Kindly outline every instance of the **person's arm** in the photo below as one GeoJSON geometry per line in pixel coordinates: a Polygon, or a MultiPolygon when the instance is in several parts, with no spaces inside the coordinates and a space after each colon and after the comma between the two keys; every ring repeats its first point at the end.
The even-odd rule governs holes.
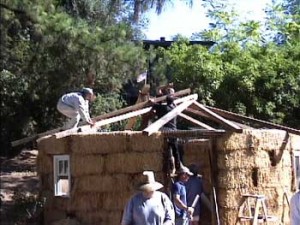
{"type": "Polygon", "coordinates": [[[193,214],[194,210],[192,207],[189,207],[181,201],[180,196],[181,195],[175,194],[173,196],[175,205],[179,208],[184,210],[187,211],[188,214],[191,215],[193,214]]]}
{"type": "Polygon", "coordinates": [[[122,218],[121,223],[121,225],[128,225],[132,224],[133,216],[133,203],[132,205],[133,200],[131,198],[128,203],[126,205],[124,209],[122,218]]]}
{"type": "Polygon", "coordinates": [[[89,107],[88,102],[85,101],[84,98],[79,98],[78,111],[82,119],[87,123],[92,126],[95,124],[90,117],[89,111],[89,107]]]}

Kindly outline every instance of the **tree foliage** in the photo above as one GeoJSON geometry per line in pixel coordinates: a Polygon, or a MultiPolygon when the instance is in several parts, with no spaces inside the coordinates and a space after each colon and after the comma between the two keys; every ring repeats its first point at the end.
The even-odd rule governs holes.
{"type": "Polygon", "coordinates": [[[102,96],[102,101],[96,101],[92,111],[97,114],[114,110],[122,106],[122,98],[114,97],[118,102],[113,105],[104,102],[111,102],[112,96],[117,96],[121,94],[122,85],[126,80],[136,76],[141,70],[146,62],[145,55],[140,45],[131,41],[134,31],[126,20],[113,21],[109,24],[104,25],[95,21],[85,19],[71,15],[55,1],[16,1],[3,1],[0,6],[1,14],[1,62],[1,104],[2,108],[1,113],[1,145],[7,144],[12,140],[38,132],[44,131],[52,127],[58,126],[60,121],[56,109],[56,103],[60,95],[66,92],[79,90],[82,86],[89,86],[94,88],[98,94],[102,96]]]}

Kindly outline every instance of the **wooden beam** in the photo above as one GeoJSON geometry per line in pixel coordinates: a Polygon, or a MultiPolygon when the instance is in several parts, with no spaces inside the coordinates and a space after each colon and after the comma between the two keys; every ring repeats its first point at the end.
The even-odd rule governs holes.
{"type": "Polygon", "coordinates": [[[225,118],[230,119],[234,121],[242,123],[247,122],[256,123],[269,128],[284,130],[291,133],[298,135],[300,135],[300,130],[299,130],[281,125],[280,125],[266,121],[261,120],[245,116],[231,112],[216,108],[208,106],[207,107],[207,108],[214,112],[219,114],[223,116],[225,118]]]}
{"type": "MultiPolygon", "coordinates": [[[[193,107],[193,105],[191,106],[185,110],[185,111],[193,113],[195,115],[196,115],[206,118],[210,118],[207,114],[202,112],[197,109],[195,109],[191,108],[193,107]]],[[[196,108],[196,106],[194,106],[194,108],[196,108]]]]}
{"type": "Polygon", "coordinates": [[[176,116],[177,116],[190,105],[194,103],[197,99],[193,99],[195,100],[190,100],[182,103],[161,118],[156,121],[149,126],[147,128],[143,130],[143,133],[149,136],[150,135],[157,131],[164,125],[176,116]]]}
{"type": "Polygon", "coordinates": [[[142,109],[131,112],[121,115],[99,121],[94,124],[96,125],[92,127],[89,125],[85,125],[75,129],[72,129],[60,132],[55,134],[56,138],[61,138],[69,135],[78,133],[78,129],[80,129],[80,132],[97,132],[97,129],[102,126],[117,122],[134,117],[147,113],[151,110],[152,107],[148,107],[143,109],[142,109]]]}
{"type": "MultiPolygon", "coordinates": [[[[151,103],[147,102],[144,102],[131,106],[118,110],[111,112],[98,116],[91,118],[96,121],[97,121],[120,115],[125,113],[143,108],[149,105],[151,103]]],[[[41,133],[40,133],[27,137],[17,140],[11,142],[11,147],[15,147],[19,145],[27,143],[41,137],[56,133],[62,130],[64,128],[60,127],[55,129],[54,129],[41,133]]],[[[189,89],[185,89],[174,93],[175,98],[176,97],[183,96],[188,94],[192,91],[189,89]]],[[[162,96],[158,98],[154,98],[153,101],[155,103],[161,102],[166,100],[166,96],[162,96]]]]}
{"type": "Polygon", "coordinates": [[[197,102],[194,102],[194,105],[196,105],[200,111],[204,112],[206,114],[212,119],[220,123],[231,130],[235,131],[236,132],[242,132],[242,128],[224,118],[207,108],[203,105],[197,102]]]}
{"type": "Polygon", "coordinates": [[[180,113],[179,116],[199,126],[206,129],[211,130],[215,130],[215,129],[206,124],[195,119],[189,116],[182,113],[180,113]]]}
{"type": "Polygon", "coordinates": [[[210,130],[197,129],[193,130],[184,130],[166,131],[161,131],[162,135],[163,135],[166,137],[189,137],[206,138],[210,138],[218,136],[220,136],[226,133],[226,131],[224,130],[210,130]]]}

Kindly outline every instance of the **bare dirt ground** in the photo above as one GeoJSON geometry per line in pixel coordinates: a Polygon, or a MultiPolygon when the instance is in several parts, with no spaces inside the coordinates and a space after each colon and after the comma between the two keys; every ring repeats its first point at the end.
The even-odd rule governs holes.
{"type": "Polygon", "coordinates": [[[36,171],[36,160],[38,152],[37,150],[23,150],[20,154],[15,157],[11,159],[0,158],[1,171],[0,176],[1,182],[0,189],[1,197],[0,220],[2,225],[8,225],[13,224],[12,212],[12,208],[14,203],[13,198],[14,193],[18,192],[30,194],[38,194],[38,179],[36,171]]]}

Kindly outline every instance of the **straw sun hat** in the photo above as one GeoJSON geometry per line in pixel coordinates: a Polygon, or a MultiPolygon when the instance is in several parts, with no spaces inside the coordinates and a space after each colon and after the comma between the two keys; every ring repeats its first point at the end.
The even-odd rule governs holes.
{"type": "Polygon", "coordinates": [[[138,188],[141,191],[155,191],[163,187],[164,186],[160,183],[155,181],[154,175],[153,171],[144,171],[143,174],[146,180],[146,181],[141,184],[138,188]]]}

